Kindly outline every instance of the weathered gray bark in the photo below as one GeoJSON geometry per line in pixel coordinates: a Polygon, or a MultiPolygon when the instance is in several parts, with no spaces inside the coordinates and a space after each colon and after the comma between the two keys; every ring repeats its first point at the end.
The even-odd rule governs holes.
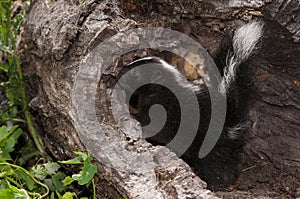
{"type": "MultiPolygon", "coordinates": [[[[249,185],[261,180],[265,184],[274,186],[283,182],[286,176],[297,185],[286,185],[292,188],[299,187],[300,131],[300,119],[299,58],[300,46],[293,42],[299,40],[300,29],[299,20],[299,1],[281,1],[277,0],[253,1],[245,5],[246,1],[187,1],[181,4],[175,1],[164,0],[155,2],[149,1],[147,6],[154,4],[158,6],[149,7],[149,11],[155,7],[156,11],[148,18],[156,23],[151,25],[172,27],[192,36],[204,46],[212,55],[216,54],[219,42],[226,30],[236,27],[239,22],[237,18],[249,19],[254,15],[259,16],[264,15],[268,19],[277,21],[288,29],[290,33],[274,21],[269,22],[266,27],[267,31],[260,55],[246,67],[246,73],[251,74],[250,80],[244,88],[251,93],[245,111],[253,125],[249,132],[249,140],[246,144],[241,166],[244,170],[239,180],[244,190],[252,189],[249,185]],[[254,174],[268,171],[263,177],[254,174]],[[255,10],[238,8],[243,6],[251,7],[255,10]],[[181,16],[185,22],[181,23],[181,19],[175,16],[181,16]],[[269,178],[273,175],[278,175],[278,178],[269,178]],[[200,17],[201,23],[197,23],[200,17]]],[[[133,13],[141,21],[148,21],[147,16],[139,16],[136,10],[144,7],[143,3],[136,1],[137,8],[124,7],[125,13],[121,13],[119,8],[125,5],[113,1],[67,1],[63,0],[53,1],[36,0],[31,4],[24,27],[23,41],[21,47],[23,66],[32,98],[30,105],[38,114],[38,120],[43,130],[44,143],[53,156],[60,160],[72,156],[72,151],[85,149],[76,131],[74,114],[72,110],[72,91],[79,65],[84,56],[99,43],[117,33],[135,27],[138,23],[128,17],[133,13]]],[[[139,133],[135,121],[127,134],[119,132],[112,121],[107,100],[110,97],[106,88],[100,87],[100,104],[97,111],[103,123],[101,127],[110,141],[106,143],[92,140],[90,144],[95,146],[90,151],[98,161],[100,169],[98,178],[102,179],[98,186],[99,198],[118,198],[122,196],[132,198],[216,198],[210,192],[204,189],[205,185],[191,170],[189,166],[164,147],[154,147],[142,140],[135,140],[129,136],[139,133]],[[118,165],[117,169],[110,165],[118,165]]]]}
{"type": "MultiPolygon", "coordinates": [[[[32,89],[31,93],[33,97],[30,104],[40,115],[40,123],[44,130],[44,142],[48,150],[59,160],[72,156],[72,151],[85,149],[74,127],[75,121],[71,108],[71,94],[80,61],[96,44],[121,30],[127,30],[135,25],[134,21],[122,18],[115,1],[105,1],[68,2],[63,0],[50,2],[44,1],[35,1],[31,6],[26,20],[23,38],[24,43],[22,59],[25,73],[29,84],[32,89]]],[[[99,177],[104,180],[102,184],[98,186],[99,198],[118,198],[122,197],[137,198],[215,198],[212,193],[204,189],[205,185],[191,170],[188,165],[178,158],[165,147],[153,147],[142,139],[136,142],[126,141],[126,137],[118,131],[111,121],[100,121],[104,132],[110,141],[103,142],[99,141],[106,138],[92,137],[98,135],[91,135],[82,138],[89,141],[93,147],[88,149],[100,164],[99,177]],[[117,168],[111,165],[117,165],[117,168]]],[[[102,103],[98,113],[109,114],[105,109],[106,105],[102,103]]],[[[132,133],[137,130],[131,129],[132,133]]]]}

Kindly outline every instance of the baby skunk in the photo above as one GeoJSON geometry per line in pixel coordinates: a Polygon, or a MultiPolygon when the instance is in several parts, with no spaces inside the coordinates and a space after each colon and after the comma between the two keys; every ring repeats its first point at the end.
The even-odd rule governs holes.
{"type": "Polygon", "coordinates": [[[186,96],[188,104],[189,95],[193,92],[197,96],[201,116],[195,139],[182,157],[187,162],[194,168],[201,178],[207,182],[209,188],[215,190],[228,185],[233,182],[237,175],[237,167],[240,151],[242,147],[242,132],[245,128],[238,113],[244,108],[239,106],[238,102],[240,97],[236,91],[235,80],[238,67],[250,57],[253,51],[257,46],[262,35],[263,24],[255,21],[240,27],[236,30],[232,39],[232,44],[231,51],[227,53],[226,63],[225,67],[221,67],[222,79],[218,87],[218,92],[227,97],[227,108],[226,119],[221,136],[212,151],[205,157],[201,159],[198,156],[201,145],[204,139],[210,122],[211,114],[211,101],[207,87],[205,84],[197,86],[188,83],[178,71],[173,67],[159,58],[155,57],[147,57],[139,59],[128,64],[126,68],[130,68],[129,75],[126,80],[129,85],[124,87],[125,91],[131,90],[130,85],[149,81],[154,83],[142,86],[136,90],[133,95],[126,97],[130,98],[130,105],[135,109],[131,113],[144,127],[150,123],[149,111],[151,106],[158,104],[162,105],[166,112],[167,119],[162,129],[156,134],[145,139],[155,145],[166,145],[173,139],[180,125],[181,115],[181,109],[186,107],[180,107],[178,100],[174,94],[177,92],[183,92],[186,96]],[[179,89],[170,91],[167,87],[161,86],[170,81],[177,85],[179,89]],[[137,66],[151,63],[154,67],[140,71],[137,66]]]}

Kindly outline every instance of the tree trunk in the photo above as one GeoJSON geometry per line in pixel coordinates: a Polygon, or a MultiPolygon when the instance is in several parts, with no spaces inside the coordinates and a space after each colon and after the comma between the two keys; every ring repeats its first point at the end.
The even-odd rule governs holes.
{"type": "MultiPolygon", "coordinates": [[[[93,83],[101,77],[93,76],[90,85],[81,86],[78,77],[83,58],[99,44],[117,33],[137,27],[147,26],[166,27],[183,32],[198,41],[215,59],[221,39],[239,25],[242,19],[246,21],[256,17],[263,18],[266,22],[264,35],[260,52],[251,58],[241,71],[241,74],[247,74],[249,81],[240,86],[248,96],[243,99],[246,103],[244,114],[252,124],[249,129],[240,165],[242,171],[238,181],[240,190],[256,192],[252,197],[262,195],[276,197],[283,193],[290,196],[299,197],[300,177],[300,152],[299,148],[300,138],[300,82],[299,66],[300,62],[300,47],[298,42],[300,35],[300,6],[298,1],[275,1],[266,0],[245,2],[237,0],[225,1],[170,1],[166,0],[148,1],[131,0],[123,1],[75,1],[50,1],[36,0],[31,4],[24,26],[21,47],[21,59],[31,97],[30,105],[37,115],[36,120],[40,127],[46,148],[56,159],[61,160],[72,156],[72,151],[81,151],[87,149],[97,160],[99,167],[98,198],[105,198],[218,198],[205,188],[205,183],[193,173],[190,167],[166,147],[154,146],[139,138],[141,130],[136,120],[126,117],[129,122],[125,132],[120,130],[112,116],[110,104],[112,79],[118,74],[120,67],[132,60],[135,55],[157,55],[158,51],[140,50],[114,59],[109,68],[103,72],[100,84],[93,83]],[[85,95],[91,89],[97,89],[95,112],[88,107],[84,112],[75,112],[84,105],[79,100],[89,102],[90,99],[74,99],[75,96],[85,95]],[[83,127],[78,122],[78,114],[87,114],[83,127]],[[97,121],[101,134],[94,133],[92,127],[97,121]]],[[[167,53],[158,52],[160,56],[172,62],[173,58],[167,53]]],[[[116,46],[127,37],[121,35],[115,39],[116,46]]],[[[129,46],[120,45],[115,48],[120,52],[129,46]]],[[[244,193],[237,193],[239,198],[251,197],[244,193]]],[[[222,196],[233,197],[225,193],[218,193],[222,196]]],[[[99,56],[99,63],[105,58],[99,56]]],[[[166,45],[172,45],[171,39],[166,45]]],[[[106,47],[104,52],[111,47],[106,47]]]]}

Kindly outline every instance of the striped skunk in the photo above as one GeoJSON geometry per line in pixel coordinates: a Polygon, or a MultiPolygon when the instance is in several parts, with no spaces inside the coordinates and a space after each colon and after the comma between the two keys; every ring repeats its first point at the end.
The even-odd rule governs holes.
{"type": "Polygon", "coordinates": [[[191,92],[196,94],[201,115],[196,136],[189,148],[187,149],[182,158],[194,168],[201,178],[207,182],[209,188],[215,190],[228,185],[233,182],[237,175],[237,166],[239,159],[239,155],[242,148],[243,132],[247,123],[241,121],[240,111],[244,107],[240,107],[238,103],[240,96],[236,89],[235,81],[238,67],[250,57],[257,46],[262,35],[263,23],[255,21],[240,27],[236,30],[232,39],[231,47],[228,51],[224,67],[220,65],[218,66],[222,75],[222,79],[218,87],[218,92],[222,95],[226,95],[227,101],[227,109],[225,122],[221,136],[212,151],[205,157],[201,159],[198,157],[198,153],[205,137],[211,118],[211,101],[206,84],[195,86],[183,79],[182,75],[175,68],[159,58],[155,57],[147,57],[136,60],[126,66],[127,69],[134,69],[129,71],[129,75],[126,80],[128,84],[124,86],[125,90],[131,90],[130,85],[149,81],[155,83],[142,86],[134,91],[133,95],[127,96],[130,100],[131,114],[144,126],[148,125],[153,117],[150,118],[149,113],[150,107],[156,104],[162,105],[166,112],[166,121],[163,127],[158,133],[151,136],[147,136],[145,139],[155,145],[166,145],[173,139],[180,125],[181,113],[181,107],[174,93],[182,91],[188,100],[191,92]],[[178,85],[178,90],[170,90],[163,86],[166,81],[171,81],[178,85]],[[145,64],[152,64],[157,67],[142,72],[137,66],[145,64]]]}

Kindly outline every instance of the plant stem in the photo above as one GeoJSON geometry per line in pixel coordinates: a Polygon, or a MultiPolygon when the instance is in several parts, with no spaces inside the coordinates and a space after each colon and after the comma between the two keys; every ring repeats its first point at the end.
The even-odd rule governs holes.
{"type": "Polygon", "coordinates": [[[47,186],[34,178],[27,170],[17,165],[12,164],[5,162],[4,163],[0,163],[0,167],[1,165],[6,166],[8,166],[16,169],[21,171],[32,179],[33,181],[46,189],[46,193],[44,194],[40,197],[41,199],[46,197],[49,193],[49,189],[48,186],[47,186]]]}
{"type": "Polygon", "coordinates": [[[92,179],[93,193],[93,199],[97,199],[97,198],[96,195],[97,197],[96,192],[96,188],[94,180],[94,178],[92,179]]]}

